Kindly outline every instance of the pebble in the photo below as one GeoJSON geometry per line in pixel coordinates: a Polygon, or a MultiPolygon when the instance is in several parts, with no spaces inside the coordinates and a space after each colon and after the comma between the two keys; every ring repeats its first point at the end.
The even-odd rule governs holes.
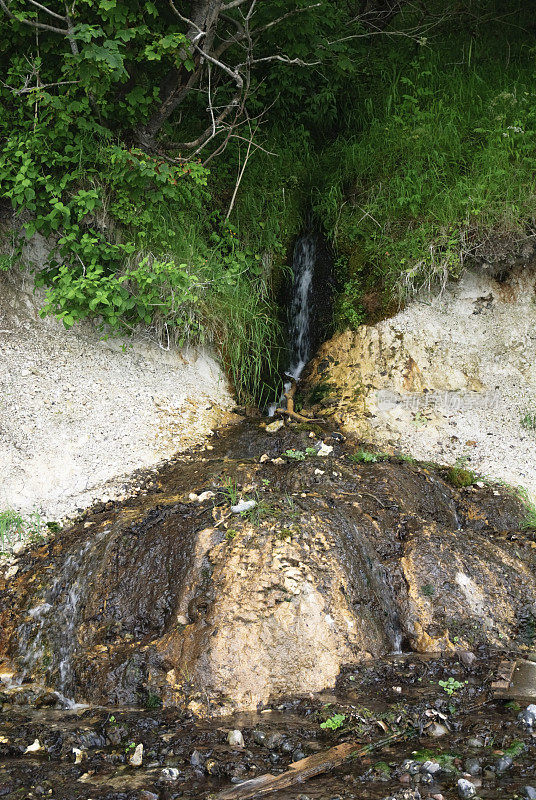
{"type": "Polygon", "coordinates": [[[536,704],[531,704],[521,713],[521,718],[525,725],[529,727],[533,727],[536,722],[536,704]]]}
{"type": "Polygon", "coordinates": [[[236,729],[229,732],[227,739],[229,745],[234,748],[244,748],[244,740],[241,730],[236,729]]]}
{"type": "Polygon", "coordinates": [[[440,764],[434,761],[428,760],[423,763],[421,768],[423,772],[430,773],[428,774],[434,775],[439,772],[441,768],[440,764]]]}
{"type": "Polygon", "coordinates": [[[476,789],[473,783],[465,779],[462,778],[457,781],[458,796],[464,800],[468,800],[476,796],[476,789]]]}
{"type": "Polygon", "coordinates": [[[528,785],[524,787],[522,791],[524,796],[528,800],[536,800],[536,788],[528,785]]]}
{"type": "Polygon", "coordinates": [[[484,746],[484,744],[482,740],[477,738],[469,738],[467,741],[467,746],[469,747],[476,748],[480,748],[484,746]]]}
{"type": "Polygon", "coordinates": [[[481,775],[482,771],[481,761],[476,758],[466,758],[464,766],[466,772],[473,776],[481,775]]]}
{"type": "Polygon", "coordinates": [[[24,753],[33,753],[38,752],[43,749],[39,741],[40,740],[36,738],[32,744],[26,747],[24,753]]]}
{"type": "Polygon", "coordinates": [[[267,424],[265,430],[269,433],[276,433],[284,427],[284,421],[280,419],[279,420],[275,420],[274,422],[267,424]]]}
{"type": "Polygon", "coordinates": [[[434,722],[426,729],[426,734],[431,737],[438,738],[448,734],[449,732],[448,728],[440,723],[434,722]]]}
{"type": "Polygon", "coordinates": [[[203,764],[203,759],[199,751],[195,750],[191,753],[190,759],[190,763],[193,767],[197,768],[202,766],[203,764]]]}
{"type": "Polygon", "coordinates": [[[253,739],[256,744],[260,745],[264,745],[267,737],[265,732],[257,729],[255,729],[252,734],[253,739]]]}
{"type": "Polygon", "coordinates": [[[323,457],[329,456],[332,452],[333,450],[333,446],[322,443],[317,451],[317,455],[323,457]]]}
{"type": "Polygon", "coordinates": [[[158,795],[154,794],[154,793],[147,790],[143,790],[140,795],[140,800],[158,800],[158,795]]]}
{"type": "Polygon", "coordinates": [[[165,767],[167,768],[162,769],[160,777],[164,780],[169,781],[173,781],[177,780],[180,774],[179,770],[175,768],[169,767],[165,767]]]}
{"type": "Polygon", "coordinates": [[[281,745],[285,737],[280,733],[276,732],[269,735],[266,739],[264,743],[265,747],[271,750],[277,750],[281,745]]]}
{"type": "Polygon", "coordinates": [[[211,491],[203,491],[197,498],[197,503],[202,503],[214,497],[215,497],[215,493],[211,491]]]}
{"type": "Polygon", "coordinates": [[[513,759],[509,756],[502,756],[496,763],[495,767],[498,774],[502,774],[511,768],[513,764],[513,759]]]}
{"type": "Polygon", "coordinates": [[[234,513],[243,513],[253,509],[257,504],[256,500],[250,500],[246,501],[242,501],[235,505],[231,506],[231,511],[234,513]]]}
{"type": "Polygon", "coordinates": [[[133,753],[128,759],[130,766],[138,767],[142,765],[143,757],[143,750],[144,748],[142,742],[136,746],[136,747],[133,753]]]}

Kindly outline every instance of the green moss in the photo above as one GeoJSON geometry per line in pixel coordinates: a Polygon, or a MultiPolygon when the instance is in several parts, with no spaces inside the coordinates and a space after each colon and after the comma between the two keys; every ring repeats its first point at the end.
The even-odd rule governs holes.
{"type": "Polygon", "coordinates": [[[463,467],[453,466],[447,471],[446,478],[451,485],[457,488],[464,488],[472,485],[475,481],[475,476],[473,472],[463,467]]]}

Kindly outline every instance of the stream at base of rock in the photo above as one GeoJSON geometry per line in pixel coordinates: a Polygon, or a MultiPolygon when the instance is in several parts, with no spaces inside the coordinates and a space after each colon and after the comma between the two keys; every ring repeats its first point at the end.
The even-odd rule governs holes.
{"type": "Polygon", "coordinates": [[[53,798],[57,800],[175,800],[199,800],[213,796],[221,789],[267,772],[281,773],[290,762],[350,739],[367,743],[407,729],[408,738],[387,745],[297,787],[270,795],[275,800],[368,800],[458,797],[458,781],[464,777],[476,787],[479,797],[492,799],[522,797],[524,786],[536,786],[535,733],[519,717],[522,706],[490,700],[490,681],[498,662],[498,653],[484,653],[468,670],[458,662],[412,655],[387,658],[358,671],[348,670],[342,673],[336,690],[313,698],[289,698],[260,713],[244,713],[214,720],[202,720],[176,710],[109,709],[96,707],[75,711],[5,705],[0,720],[0,796],[11,798],[53,798]],[[341,730],[322,729],[319,724],[337,714],[346,716],[341,730]],[[456,680],[464,687],[449,698],[438,681],[456,680]],[[240,730],[245,747],[235,750],[227,741],[231,730],[240,730]],[[142,766],[130,766],[129,760],[138,745],[143,744],[142,766]],[[37,741],[41,750],[31,752],[37,741]]]}
{"type": "Polygon", "coordinates": [[[522,697],[517,705],[494,699],[491,687],[503,659],[531,656],[536,626],[535,532],[523,528],[524,507],[513,490],[481,480],[460,488],[451,469],[415,462],[401,454],[372,453],[331,429],[307,423],[280,427],[255,419],[218,432],[206,447],[199,447],[146,475],[142,491],[122,503],[93,507],[71,527],[7,560],[0,573],[0,797],[63,800],[161,800],[205,798],[248,777],[281,772],[293,761],[349,739],[368,744],[398,732],[405,736],[298,788],[272,795],[276,800],[456,798],[467,779],[481,798],[511,798],[536,781],[532,727],[518,718],[532,697],[522,697]],[[240,730],[245,747],[233,750],[227,739],[232,730],[240,730]],[[433,774],[422,766],[427,761],[440,766],[433,774]]]}

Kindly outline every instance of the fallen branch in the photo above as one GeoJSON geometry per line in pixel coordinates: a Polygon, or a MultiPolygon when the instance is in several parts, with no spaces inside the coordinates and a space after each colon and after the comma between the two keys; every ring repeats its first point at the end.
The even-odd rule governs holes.
{"type": "Polygon", "coordinates": [[[275,413],[285,415],[294,420],[304,423],[325,424],[325,420],[317,418],[312,418],[304,416],[292,410],[288,409],[281,408],[277,408],[275,413]]]}
{"type": "Polygon", "coordinates": [[[392,741],[408,735],[408,731],[403,731],[366,746],[361,746],[355,742],[345,742],[330,749],[323,753],[315,754],[292,763],[287,771],[277,776],[266,774],[244,782],[239,785],[227,789],[215,796],[214,800],[249,800],[299,784],[317,775],[325,773],[335,768],[351,757],[362,757],[371,751],[392,741]]]}

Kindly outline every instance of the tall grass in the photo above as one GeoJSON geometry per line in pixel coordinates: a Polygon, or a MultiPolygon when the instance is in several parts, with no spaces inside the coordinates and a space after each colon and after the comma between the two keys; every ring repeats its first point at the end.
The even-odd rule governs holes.
{"type": "Polygon", "coordinates": [[[523,46],[523,39],[509,41],[513,30],[490,25],[486,35],[473,42],[463,31],[427,44],[404,62],[399,53],[385,47],[378,59],[370,100],[358,106],[347,126],[356,133],[338,136],[319,161],[324,184],[315,197],[316,212],[325,222],[347,264],[346,277],[356,296],[356,280],[362,292],[381,284],[386,295],[403,300],[423,286],[431,286],[460,275],[466,259],[476,254],[484,239],[497,234],[522,237],[536,212],[536,92],[534,88],[533,51],[523,46]]]}

